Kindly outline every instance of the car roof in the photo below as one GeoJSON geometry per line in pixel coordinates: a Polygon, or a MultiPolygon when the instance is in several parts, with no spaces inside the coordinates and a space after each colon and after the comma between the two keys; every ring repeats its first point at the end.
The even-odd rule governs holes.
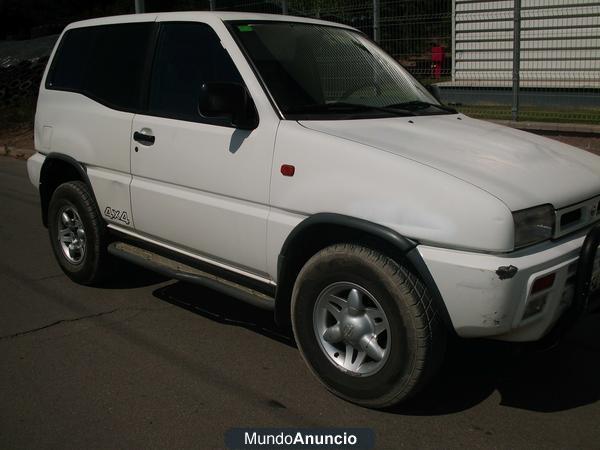
{"type": "Polygon", "coordinates": [[[350,29],[355,29],[346,25],[328,21],[287,15],[269,14],[263,14],[247,12],[197,11],[184,11],[182,12],[171,12],[155,13],[133,14],[103,17],[75,22],[68,25],[65,29],[111,24],[142,22],[155,21],[194,21],[209,22],[217,20],[226,21],[271,21],[305,23],[332,26],[350,29]]]}

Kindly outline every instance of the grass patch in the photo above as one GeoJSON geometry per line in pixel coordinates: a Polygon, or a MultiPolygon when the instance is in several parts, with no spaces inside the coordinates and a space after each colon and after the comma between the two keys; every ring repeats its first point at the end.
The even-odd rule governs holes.
{"type": "MultiPolygon", "coordinates": [[[[556,123],[573,123],[596,124],[600,124],[600,109],[555,109],[524,106],[519,109],[519,121],[547,122],[556,123]]],[[[512,120],[511,106],[491,105],[453,105],[456,109],[465,114],[475,118],[497,120],[512,120]]]]}

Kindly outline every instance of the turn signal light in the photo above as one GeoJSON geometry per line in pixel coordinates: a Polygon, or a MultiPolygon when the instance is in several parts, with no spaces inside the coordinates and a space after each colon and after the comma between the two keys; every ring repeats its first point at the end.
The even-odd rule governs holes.
{"type": "Polygon", "coordinates": [[[286,164],[283,164],[281,167],[281,174],[285,176],[292,177],[295,173],[295,166],[286,164]]]}

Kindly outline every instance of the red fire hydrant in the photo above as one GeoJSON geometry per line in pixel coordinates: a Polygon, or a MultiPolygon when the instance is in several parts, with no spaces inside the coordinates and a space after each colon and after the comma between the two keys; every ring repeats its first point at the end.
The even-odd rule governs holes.
{"type": "Polygon", "coordinates": [[[445,53],[444,52],[444,48],[440,46],[435,46],[431,48],[432,71],[432,77],[435,79],[440,79],[441,77],[445,53]]]}

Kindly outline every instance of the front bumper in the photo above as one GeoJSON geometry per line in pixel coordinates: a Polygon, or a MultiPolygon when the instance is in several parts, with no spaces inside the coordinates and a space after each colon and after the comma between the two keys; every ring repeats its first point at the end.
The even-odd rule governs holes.
{"type": "Polygon", "coordinates": [[[494,255],[453,250],[421,245],[417,248],[437,285],[446,306],[453,325],[458,335],[464,337],[486,337],[509,341],[536,341],[548,333],[563,316],[562,322],[574,323],[588,309],[591,290],[598,288],[600,273],[600,225],[559,241],[544,243],[506,255],[494,255]],[[532,288],[536,280],[554,273],[554,280],[551,286],[532,295],[532,288]],[[543,306],[533,315],[528,304],[537,299],[543,306]],[[512,266],[517,272],[505,269],[512,266]]]}

